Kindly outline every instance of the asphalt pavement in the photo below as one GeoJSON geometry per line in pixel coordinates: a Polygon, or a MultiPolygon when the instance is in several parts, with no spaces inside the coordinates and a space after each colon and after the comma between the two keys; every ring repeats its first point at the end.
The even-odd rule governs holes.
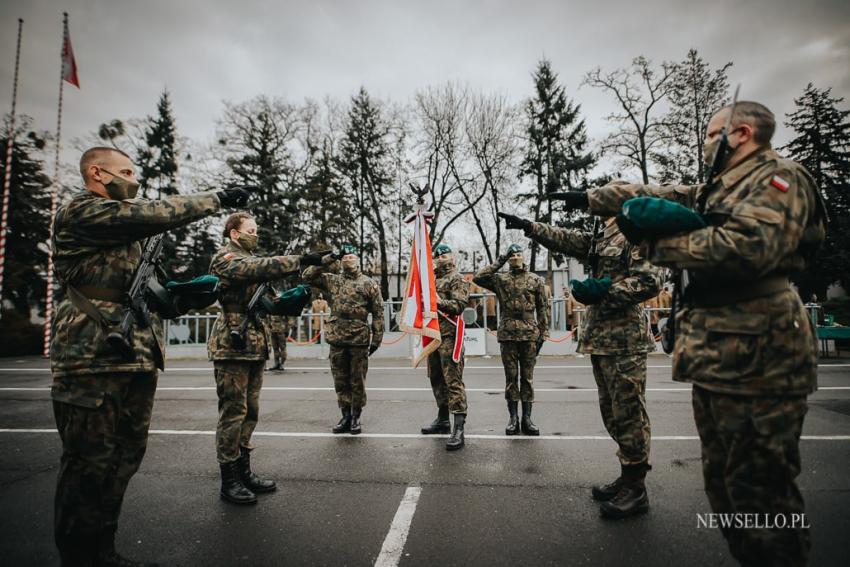
{"type": "MultiPolygon", "coordinates": [[[[283,565],[386,566],[480,565],[735,566],[719,531],[699,525],[699,515],[711,512],[702,488],[699,442],[692,418],[690,386],[671,381],[669,357],[650,356],[647,400],[653,435],[651,471],[647,483],[652,508],[647,515],[622,521],[603,520],[590,496],[590,486],[617,476],[616,445],[608,438],[600,418],[589,359],[542,357],[536,370],[534,416],[542,437],[505,437],[504,380],[499,359],[468,359],[465,380],[469,394],[466,449],[451,454],[444,449],[445,437],[420,436],[419,428],[434,418],[435,407],[424,369],[410,369],[408,360],[375,360],[367,380],[368,404],[363,413],[363,436],[333,436],[329,430],[339,417],[327,361],[291,361],[285,372],[267,372],[252,460],[256,471],[278,480],[279,491],[261,497],[257,506],[237,507],[221,501],[214,445],[217,405],[211,365],[205,361],[176,361],[160,377],[147,455],[127,492],[118,537],[118,549],[128,556],[172,566],[279,566],[283,565]]],[[[61,447],[54,425],[49,394],[50,376],[44,359],[0,359],[0,559],[5,566],[58,566],[52,539],[52,502],[61,447]]],[[[802,443],[803,472],[800,478],[813,538],[812,566],[847,565],[850,545],[850,359],[823,360],[819,373],[820,390],[811,397],[802,443]]]]}

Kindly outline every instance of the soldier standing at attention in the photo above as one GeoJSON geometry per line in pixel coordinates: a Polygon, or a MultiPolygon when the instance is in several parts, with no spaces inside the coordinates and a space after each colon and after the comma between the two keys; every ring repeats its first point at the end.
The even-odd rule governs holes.
{"type": "Polygon", "coordinates": [[[764,105],[754,102],[741,102],[718,110],[708,122],[704,158],[714,174],[707,185],[659,187],[618,182],[580,195],[567,194],[564,198],[572,208],[590,207],[592,213],[605,216],[619,213],[625,200],[645,195],[674,201],[702,212],[707,227],[672,236],[648,236],[651,263],[671,268],[687,270],[690,281],[675,319],[676,336],[673,352],[673,380],[693,383],[693,411],[701,442],[705,490],[714,513],[758,514],[760,518],[783,516],[787,524],[742,529],[731,526],[722,530],[734,557],[743,565],[806,565],[811,542],[802,496],[795,480],[801,470],[799,441],[807,408],[807,395],[816,390],[817,335],[798,294],[791,288],[788,277],[804,270],[825,238],[827,218],[820,193],[808,171],[798,163],[780,157],[769,144],[775,129],[774,115],[764,105]]]}
{"type": "Polygon", "coordinates": [[[655,350],[654,338],[649,334],[640,302],[657,294],[662,284],[662,270],[649,264],[638,246],[630,245],[611,217],[598,237],[587,231],[573,230],[535,222],[500,213],[509,229],[523,229],[527,236],[553,251],[567,254],[578,259],[590,258],[593,279],[574,283],[571,296],[588,307],[583,320],[577,352],[590,355],[594,377],[597,384],[601,415],[606,429],[618,446],[617,454],[621,467],[620,477],[606,485],[592,487],[593,499],[601,502],[600,511],[605,517],[622,518],[645,512],[650,508],[644,480],[647,472],[651,467],[649,461],[651,428],[645,401],[647,354],[655,350]],[[584,283],[605,282],[597,293],[589,293],[584,283]]]}
{"type": "Polygon", "coordinates": [[[548,296],[543,278],[531,273],[524,263],[522,247],[513,243],[504,254],[500,255],[495,263],[485,267],[474,275],[473,282],[493,292],[499,301],[501,318],[497,333],[506,379],[505,395],[509,413],[509,422],[506,428],[506,435],[515,435],[520,432],[534,436],[539,435],[539,428],[530,420],[534,398],[533,373],[537,356],[549,332],[550,313],[548,296]],[[518,405],[521,400],[523,411],[521,425],[518,419],[518,405]],[[510,270],[506,273],[497,272],[508,261],[510,270]]]}
{"type": "Polygon", "coordinates": [[[436,278],[437,306],[442,340],[439,348],[428,356],[428,374],[438,409],[437,418],[429,425],[420,429],[423,434],[452,433],[446,445],[447,450],[458,450],[464,447],[464,429],[467,412],[467,398],[463,381],[464,355],[461,350],[459,361],[455,362],[453,357],[457,333],[456,320],[468,306],[470,283],[461,276],[455,267],[454,256],[450,247],[445,244],[439,244],[434,250],[434,273],[436,278]],[[449,420],[450,412],[454,417],[454,428],[449,420]]]}
{"type": "Polygon", "coordinates": [[[330,304],[331,314],[326,321],[325,327],[326,339],[330,346],[329,359],[342,419],[332,428],[333,433],[350,433],[355,435],[362,433],[361,414],[367,400],[365,385],[369,356],[379,348],[383,339],[383,301],[380,289],[375,281],[361,272],[357,247],[345,243],[339,253],[324,256],[321,266],[308,268],[303,275],[304,281],[321,291],[330,304]],[[337,260],[341,260],[342,274],[330,273],[330,268],[337,260]],[[371,314],[371,326],[367,318],[371,314]]]}
{"type": "Polygon", "coordinates": [[[130,156],[114,148],[94,147],[83,153],[79,167],[85,188],[59,209],[54,219],[52,245],[56,274],[66,298],[57,307],[50,351],[53,409],[63,448],[55,499],[55,540],[63,567],[144,565],[120,556],[113,547],[126,486],[139,467],[144,456],[158,376],[156,368],[163,369],[163,326],[159,316],[152,312],[150,326],[132,328],[132,344],[136,359],[127,361],[105,341],[110,326],[116,325],[122,314],[123,304],[141,254],[140,240],[184,225],[220,211],[221,207],[241,206],[247,202],[248,193],[241,188],[154,200],[134,199],[139,186],[130,156]]]}
{"type": "Polygon", "coordinates": [[[213,362],[218,399],[219,417],[216,433],[216,451],[221,473],[220,495],[224,500],[238,504],[252,504],[257,502],[255,493],[275,491],[275,481],[260,478],[252,471],[250,463],[251,437],[258,421],[260,391],[262,386],[264,366],[269,354],[270,341],[266,325],[262,320],[248,322],[243,348],[233,342],[231,331],[239,327],[246,314],[247,306],[259,285],[298,271],[302,266],[319,264],[322,257],[318,254],[264,257],[255,257],[253,252],[258,242],[256,221],[249,213],[239,212],[231,215],[226,222],[223,235],[228,241],[213,257],[209,273],[220,278],[219,301],[222,310],[213,327],[208,342],[208,353],[213,362]]]}
{"type": "Polygon", "coordinates": [[[269,315],[268,318],[269,329],[275,364],[269,369],[283,371],[287,356],[287,340],[291,330],[290,318],[286,316],[269,315]]]}

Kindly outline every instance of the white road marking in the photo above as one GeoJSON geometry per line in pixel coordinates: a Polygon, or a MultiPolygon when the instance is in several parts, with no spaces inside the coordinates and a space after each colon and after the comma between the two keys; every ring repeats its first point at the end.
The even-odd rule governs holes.
{"type": "MultiPolygon", "coordinates": [[[[448,438],[450,435],[427,435],[412,433],[363,433],[355,436],[334,434],[327,432],[283,432],[255,431],[252,435],[263,437],[298,438],[352,438],[350,437],[385,439],[421,439],[448,438]]],[[[604,435],[568,435],[512,436],[493,434],[465,434],[466,439],[526,441],[544,440],[565,441],[611,441],[611,437],[604,435]]],[[[217,433],[213,430],[163,430],[149,430],[150,435],[203,436],[213,436],[217,433]]],[[[10,428],[0,428],[0,433],[25,434],[57,434],[56,429],[10,428]]],[[[803,435],[800,439],[818,441],[850,441],[850,435],[803,435]]],[[[653,436],[652,441],[691,441],[698,440],[698,436],[673,436],[653,436]]]]}
{"type": "Polygon", "coordinates": [[[375,567],[396,567],[399,563],[421,492],[421,487],[408,486],[394,517],[387,535],[375,563],[375,567]]]}
{"type": "MultiPolygon", "coordinates": [[[[264,386],[261,391],[335,391],[333,387],[300,387],[296,386],[288,387],[264,386]]],[[[432,388],[416,387],[367,387],[368,392],[380,391],[395,392],[432,392],[432,388]]],[[[157,391],[213,391],[217,388],[213,386],[172,386],[168,387],[158,387],[157,391]]],[[[577,388],[535,388],[535,393],[582,392],[598,392],[597,388],[577,388]]],[[[45,392],[50,391],[50,387],[0,387],[0,392],[33,391],[40,391],[45,392]]],[[[647,388],[646,391],[653,392],[691,392],[691,387],[673,387],[669,388],[647,388]]],[[[466,392],[503,393],[505,388],[466,388],[466,392]]],[[[819,387],[818,391],[825,390],[850,390],[850,386],[819,387]]]]}

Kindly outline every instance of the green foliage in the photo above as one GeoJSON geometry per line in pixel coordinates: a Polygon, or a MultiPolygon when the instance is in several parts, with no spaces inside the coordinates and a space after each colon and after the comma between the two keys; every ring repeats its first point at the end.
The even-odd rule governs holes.
{"type": "MultiPolygon", "coordinates": [[[[558,76],[552,69],[550,60],[540,60],[533,75],[535,95],[525,103],[527,146],[526,153],[520,167],[520,178],[531,177],[535,182],[536,192],[520,197],[530,201],[534,221],[553,223],[551,202],[545,201],[545,193],[586,188],[586,175],[597,159],[589,150],[589,144],[584,120],[580,116],[580,106],[568,99],[564,87],[558,83],[558,76]]],[[[536,269],[536,258],[539,247],[535,242],[532,246],[531,269],[536,269]]]]}
{"type": "Polygon", "coordinates": [[[300,235],[297,225],[299,213],[299,192],[295,182],[296,174],[288,144],[292,143],[297,123],[297,108],[278,99],[271,99],[265,96],[259,96],[244,103],[238,104],[226,103],[224,117],[220,123],[219,142],[225,153],[224,158],[228,171],[226,182],[237,185],[248,185],[256,187],[251,196],[248,210],[257,220],[260,248],[270,254],[281,254],[287,252],[300,235]]]}
{"type": "Polygon", "coordinates": [[[795,99],[796,111],[787,115],[786,125],[794,130],[796,137],[781,149],[809,170],[823,194],[830,219],[826,240],[816,259],[810,263],[810,271],[797,281],[801,288],[809,287],[822,296],[829,283],[840,281],[845,288],[850,287],[850,180],[850,110],[839,110],[837,106],[845,99],[831,97],[831,88],[817,89],[810,82],[800,98],[795,99]]]}
{"type": "MultiPolygon", "coordinates": [[[[29,317],[31,307],[36,306],[41,312],[44,307],[46,288],[45,274],[46,270],[51,200],[51,180],[45,172],[42,151],[45,144],[44,137],[30,130],[31,121],[29,117],[21,116],[14,138],[6,242],[3,300],[10,302],[21,316],[29,317]]],[[[5,176],[5,151],[9,132],[8,121],[0,143],[3,150],[3,158],[0,162],[0,180],[5,176]]]]}
{"type": "Polygon", "coordinates": [[[386,222],[382,214],[395,195],[395,191],[391,191],[393,180],[391,164],[390,124],[383,118],[380,105],[371,98],[363,87],[352,99],[344,135],[340,145],[339,166],[347,181],[351,193],[354,197],[354,209],[359,218],[359,246],[362,252],[368,252],[375,245],[367,235],[363,220],[367,220],[377,237],[381,272],[381,290],[384,297],[389,297],[389,289],[386,222]]]}

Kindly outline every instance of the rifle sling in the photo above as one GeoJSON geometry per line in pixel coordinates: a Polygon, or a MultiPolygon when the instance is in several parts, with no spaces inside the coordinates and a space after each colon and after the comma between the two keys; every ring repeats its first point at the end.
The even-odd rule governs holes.
{"type": "Polygon", "coordinates": [[[115,324],[108,320],[103,314],[89,299],[93,299],[118,303],[122,302],[124,294],[116,290],[86,286],[75,287],[66,283],[68,297],[74,307],[89,317],[105,329],[115,324]]]}

